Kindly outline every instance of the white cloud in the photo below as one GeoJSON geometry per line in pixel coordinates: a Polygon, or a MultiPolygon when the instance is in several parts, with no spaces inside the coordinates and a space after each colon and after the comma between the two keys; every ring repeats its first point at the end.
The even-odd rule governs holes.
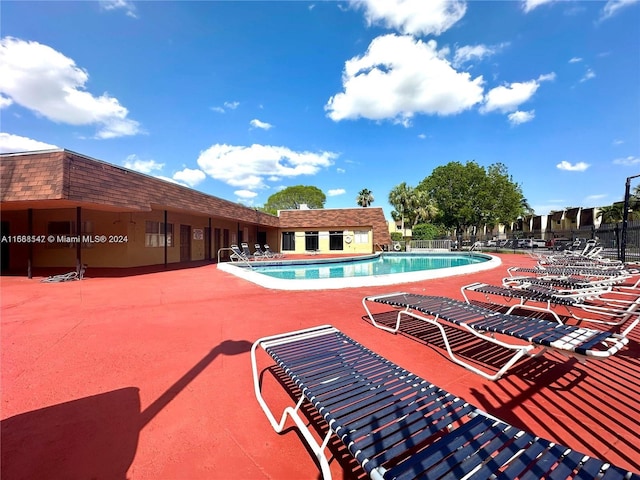
{"type": "Polygon", "coordinates": [[[603,21],[616,15],[620,10],[633,4],[638,3],[639,0],[608,0],[602,10],[599,20],[603,21]]]}
{"type": "Polygon", "coordinates": [[[540,82],[549,81],[555,79],[555,73],[540,75],[537,80],[532,80],[525,82],[516,82],[491,89],[485,96],[485,103],[480,109],[481,113],[496,111],[503,113],[513,112],[522,104],[531,99],[540,86],[540,82]]]}
{"type": "Polygon", "coordinates": [[[0,109],[6,108],[12,104],[13,104],[13,101],[9,98],[2,95],[0,95],[0,109]]]}
{"type": "Polygon", "coordinates": [[[555,72],[552,72],[548,74],[543,74],[538,77],[537,82],[540,83],[546,81],[551,81],[555,80],[556,76],[555,72]]]}
{"type": "Polygon", "coordinates": [[[422,133],[418,135],[418,139],[419,138],[423,140],[427,138],[426,134],[422,133]]]}
{"type": "Polygon", "coordinates": [[[640,157],[629,156],[624,158],[620,158],[613,160],[613,164],[627,166],[634,166],[640,164],[640,157]]]}
{"type": "Polygon", "coordinates": [[[175,180],[183,182],[191,187],[195,186],[205,180],[206,176],[204,172],[198,169],[194,169],[184,168],[184,169],[175,173],[172,177],[175,180]]]}
{"type": "Polygon", "coordinates": [[[30,151],[44,150],[57,149],[57,146],[38,141],[30,138],[7,133],[0,132],[0,153],[14,153],[30,151]]]}
{"type": "Polygon", "coordinates": [[[228,102],[230,101],[225,101],[222,106],[218,106],[210,107],[212,111],[214,111],[218,113],[226,113],[227,110],[235,110],[240,104],[240,103],[236,101],[228,102]]]}
{"type": "Polygon", "coordinates": [[[339,189],[332,189],[328,190],[327,195],[331,197],[336,196],[342,195],[346,193],[346,190],[342,188],[337,188],[339,189]]]}
{"type": "Polygon", "coordinates": [[[154,171],[158,171],[163,169],[165,163],[159,163],[154,160],[144,160],[140,159],[137,155],[133,154],[127,157],[123,164],[124,167],[133,170],[137,171],[142,173],[149,174],[154,171]]]}
{"type": "Polygon", "coordinates": [[[337,169],[336,167],[336,172],[342,174],[343,174],[347,171],[343,168],[338,167],[337,169]]]}
{"type": "Polygon", "coordinates": [[[274,181],[279,178],[288,177],[296,177],[302,175],[314,175],[322,168],[332,165],[337,154],[330,152],[296,152],[285,147],[255,144],[250,146],[237,146],[222,144],[215,144],[201,153],[197,161],[199,167],[211,177],[232,186],[250,189],[266,188],[266,179],[274,181]]]}
{"type": "Polygon", "coordinates": [[[189,187],[188,185],[182,182],[176,180],[172,178],[160,175],[154,175],[154,177],[171,183],[185,187],[189,187]]]}
{"type": "Polygon", "coordinates": [[[512,83],[508,85],[504,85],[494,88],[487,93],[485,97],[485,103],[480,110],[482,112],[500,111],[501,113],[505,113],[513,111],[517,109],[519,105],[529,100],[539,88],[539,84],[534,79],[528,82],[516,83],[512,83]]]}
{"type": "Polygon", "coordinates": [[[466,2],[458,0],[351,0],[351,6],[364,9],[365,18],[368,25],[381,24],[385,27],[396,30],[404,34],[419,35],[438,35],[449,29],[466,14],[466,2]]]}
{"type": "Polygon", "coordinates": [[[127,16],[133,18],[137,18],[135,5],[131,1],[127,0],[100,0],[100,5],[102,9],[107,11],[120,10],[124,10],[127,16]]]}
{"type": "Polygon", "coordinates": [[[530,111],[517,111],[512,113],[508,115],[508,121],[513,125],[517,125],[531,121],[535,118],[535,109],[530,111]]]}
{"type": "Polygon", "coordinates": [[[594,202],[602,200],[602,199],[607,197],[607,195],[605,194],[595,194],[587,196],[584,200],[584,203],[588,205],[594,202]]]}
{"type": "Polygon", "coordinates": [[[252,127],[267,130],[272,129],[273,125],[266,122],[263,122],[257,119],[253,119],[249,122],[252,127]]]}
{"type": "Polygon", "coordinates": [[[579,57],[572,57],[569,61],[569,63],[577,63],[582,62],[583,59],[579,57]]]}
{"type": "Polygon", "coordinates": [[[582,78],[580,80],[581,84],[582,83],[591,79],[595,77],[596,76],[595,72],[591,69],[589,68],[582,78]]]}
{"type": "Polygon", "coordinates": [[[236,190],[235,192],[234,190],[234,195],[241,198],[246,199],[255,198],[257,195],[257,193],[249,190],[236,190]]]}
{"type": "Polygon", "coordinates": [[[35,42],[29,42],[7,36],[0,41],[0,93],[10,98],[16,103],[52,121],[74,125],[94,125],[98,127],[96,138],[109,138],[139,134],[141,130],[138,122],[128,118],[128,110],[120,104],[118,100],[106,93],[96,97],[84,89],[89,77],[86,71],[76,66],[73,60],[48,46],[35,42]]]}
{"type": "Polygon", "coordinates": [[[508,44],[504,43],[496,46],[477,45],[471,46],[464,46],[457,49],[456,50],[453,61],[453,66],[457,68],[466,63],[476,60],[480,60],[486,57],[496,54],[508,44]]]}
{"type": "Polygon", "coordinates": [[[615,140],[611,143],[616,146],[617,146],[625,143],[624,142],[624,141],[620,139],[613,139],[615,140]]]}
{"type": "Polygon", "coordinates": [[[540,6],[554,1],[556,0],[523,0],[523,10],[527,13],[540,6]]]}
{"type": "Polygon", "coordinates": [[[374,39],[363,56],[352,58],[345,63],[342,80],[344,91],[330,98],[325,108],[331,120],[366,118],[374,120],[392,119],[396,122],[406,124],[416,114],[447,115],[459,113],[482,101],[483,81],[481,76],[471,80],[469,73],[456,71],[438,52],[436,42],[432,40],[426,43],[408,36],[389,34],[374,39]]]}
{"type": "Polygon", "coordinates": [[[572,164],[567,161],[563,161],[556,165],[559,170],[572,171],[576,171],[581,172],[587,170],[589,166],[586,162],[579,162],[572,164]]]}

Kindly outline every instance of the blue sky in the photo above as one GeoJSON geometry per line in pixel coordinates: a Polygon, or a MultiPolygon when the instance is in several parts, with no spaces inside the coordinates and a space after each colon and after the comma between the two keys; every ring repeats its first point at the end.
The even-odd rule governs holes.
{"type": "Polygon", "coordinates": [[[358,192],[367,187],[390,219],[389,191],[402,182],[414,187],[436,167],[452,161],[505,164],[538,215],[567,207],[608,205],[623,198],[625,178],[640,173],[640,8],[639,0],[579,1],[538,0],[485,2],[401,0],[252,2],[240,1],[118,1],[3,1],[1,6],[0,83],[0,152],[10,152],[60,147],[186,185],[206,193],[258,207],[281,188],[300,184],[318,186],[327,196],[326,208],[355,207],[358,192]]]}

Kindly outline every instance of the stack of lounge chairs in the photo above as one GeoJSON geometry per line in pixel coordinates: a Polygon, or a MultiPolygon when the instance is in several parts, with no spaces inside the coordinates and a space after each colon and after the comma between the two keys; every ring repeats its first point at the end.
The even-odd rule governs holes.
{"type": "Polygon", "coordinates": [[[247,243],[241,243],[241,247],[233,243],[230,248],[232,252],[229,259],[233,262],[247,262],[259,260],[269,260],[282,258],[284,255],[274,252],[270,249],[268,244],[265,244],[265,248],[263,251],[260,245],[256,243],[254,247],[254,252],[252,253],[247,243]]]}

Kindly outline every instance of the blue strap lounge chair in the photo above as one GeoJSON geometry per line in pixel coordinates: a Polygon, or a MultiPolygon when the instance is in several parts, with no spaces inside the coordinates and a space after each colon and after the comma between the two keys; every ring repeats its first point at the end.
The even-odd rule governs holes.
{"type": "Polygon", "coordinates": [[[470,305],[469,292],[476,292],[482,294],[485,301],[498,305],[505,305],[494,300],[494,297],[501,297],[509,300],[517,300],[517,303],[511,304],[505,313],[510,314],[518,309],[550,313],[558,323],[563,323],[556,311],[558,307],[564,308],[567,314],[577,320],[615,326],[620,326],[632,321],[622,333],[624,337],[640,322],[640,291],[635,295],[628,293],[613,291],[610,286],[594,287],[571,290],[558,290],[552,287],[536,284],[522,284],[518,289],[511,286],[498,286],[478,282],[461,287],[461,291],[466,301],[470,305]]]}
{"type": "Polygon", "coordinates": [[[622,282],[630,278],[634,272],[626,271],[628,270],[602,268],[562,266],[538,266],[533,268],[525,267],[509,267],[507,270],[510,276],[514,276],[514,273],[519,274],[525,273],[540,276],[549,276],[547,275],[580,277],[589,279],[600,278],[618,279],[622,282]]]}
{"type": "Polygon", "coordinates": [[[252,346],[251,355],[254,389],[257,400],[275,431],[281,433],[290,417],[317,458],[324,479],[331,479],[331,473],[326,449],[332,436],[336,436],[372,480],[396,480],[420,478],[482,479],[493,478],[583,478],[640,479],[638,475],[546,440],[508,424],[404,369],[358,343],[332,326],[327,325],[258,339],[252,346]],[[285,407],[279,422],[262,396],[257,354],[258,347],[264,350],[293,383],[299,399],[295,406],[285,407]],[[320,443],[311,431],[299,409],[307,401],[328,425],[326,436],[320,443]]]}
{"type": "Polygon", "coordinates": [[[611,357],[629,343],[628,338],[623,335],[538,319],[497,312],[488,308],[448,298],[400,292],[373,296],[364,297],[362,303],[373,325],[384,330],[395,333],[399,330],[403,316],[412,317],[438,327],[450,358],[455,363],[492,381],[500,379],[522,356],[538,356],[549,350],[557,351],[567,356],[576,358],[581,361],[611,357]],[[482,370],[455,355],[449,344],[446,327],[457,327],[485,341],[513,351],[513,353],[493,375],[482,370]],[[379,303],[398,309],[395,326],[391,327],[378,322],[368,306],[372,303],[379,303]],[[515,342],[501,341],[494,337],[496,333],[515,340],[515,342]]]}

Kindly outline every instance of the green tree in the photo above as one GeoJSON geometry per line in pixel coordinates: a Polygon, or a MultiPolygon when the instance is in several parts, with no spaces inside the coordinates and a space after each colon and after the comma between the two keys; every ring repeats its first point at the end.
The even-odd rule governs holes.
{"type": "Polygon", "coordinates": [[[326,196],[321,190],[314,186],[307,186],[299,185],[286,188],[270,196],[264,206],[264,211],[269,213],[276,214],[278,210],[293,209],[298,209],[300,205],[305,204],[312,209],[319,209],[323,208],[326,201],[326,196]]]}
{"type": "Polygon", "coordinates": [[[520,186],[514,182],[505,165],[498,163],[490,166],[486,169],[471,160],[465,164],[454,162],[435,168],[430,176],[426,178],[418,185],[418,189],[424,190],[435,203],[439,211],[438,220],[446,227],[455,228],[458,233],[471,226],[480,227],[484,225],[493,226],[498,223],[507,225],[516,220],[523,212],[522,203],[523,197],[520,186]]]}
{"type": "Polygon", "coordinates": [[[414,189],[403,182],[392,189],[389,194],[388,201],[395,209],[397,213],[397,217],[399,217],[401,221],[401,229],[404,234],[404,228],[406,215],[412,212],[414,200],[414,189]]]}
{"type": "Polygon", "coordinates": [[[361,206],[362,207],[368,207],[374,202],[374,198],[373,193],[369,190],[365,188],[359,192],[357,197],[356,200],[357,205],[361,206]]]}
{"type": "Polygon", "coordinates": [[[423,224],[418,224],[412,227],[412,238],[416,240],[431,240],[436,238],[442,234],[441,229],[437,225],[431,224],[421,223],[423,224]]]}

